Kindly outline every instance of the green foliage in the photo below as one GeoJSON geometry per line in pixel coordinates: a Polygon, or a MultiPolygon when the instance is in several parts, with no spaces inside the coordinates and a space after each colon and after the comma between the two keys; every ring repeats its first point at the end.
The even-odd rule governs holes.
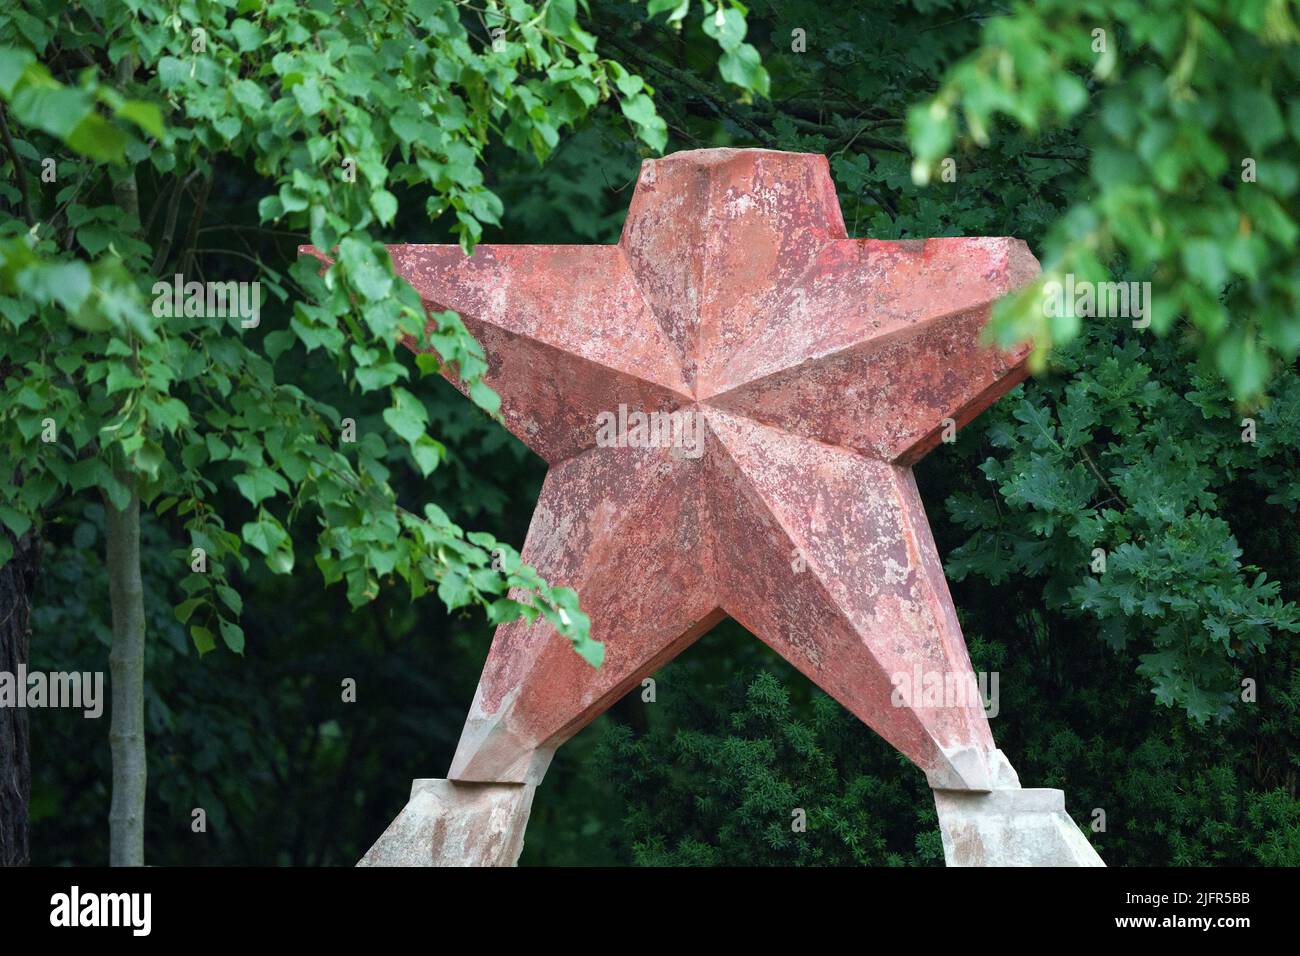
{"type": "MultiPolygon", "coordinates": [[[[812,0],[749,3],[741,42],[761,52],[767,89],[728,84],[705,6],[595,0],[577,15],[598,42],[609,97],[577,116],[563,76],[534,66],[513,27],[535,16],[498,4],[506,49],[492,50],[489,23],[459,4],[463,40],[419,28],[396,62],[401,17],[444,5],[358,6],[388,41],[371,65],[351,10],[318,29],[322,7],[179,5],[174,27],[155,6],[71,5],[59,18],[29,2],[0,23],[0,44],[34,54],[0,60],[0,80],[15,84],[38,61],[102,121],[136,167],[143,216],[122,217],[118,167],[81,159],[1,92],[23,175],[0,181],[16,286],[0,303],[5,465],[22,469],[0,499],[0,521],[15,532],[39,527],[48,542],[33,636],[33,667],[84,670],[107,657],[100,508],[75,493],[140,475],[105,425],[136,434],[145,402],[143,462],[169,483],[191,468],[199,486],[142,523],[148,624],[149,844],[156,863],[351,864],[392,819],[409,783],[449,763],[489,640],[492,612],[467,617],[378,585],[401,573],[393,522],[416,547],[426,582],[458,602],[491,568],[487,543],[448,530],[473,525],[500,541],[521,541],[544,469],[535,456],[438,378],[418,378],[394,340],[424,327],[374,242],[471,239],[510,242],[616,242],[641,157],[660,145],[648,98],[673,148],[751,144],[827,154],[851,234],[890,238],[972,234],[1021,236],[1036,252],[1073,236],[1070,209],[1097,202],[1105,147],[1136,153],[1107,128],[1101,104],[1145,90],[1129,77],[1168,61],[1124,23],[1147,20],[1147,7],[1094,3],[1044,19],[1067,45],[1098,11],[1119,54],[1105,83],[1088,77],[1091,60],[1064,60],[1051,33],[1016,51],[1036,70],[1010,92],[1043,112],[1035,127],[986,121],[987,146],[954,125],[957,181],[914,182],[906,116],[1007,20],[1037,15],[977,0],[839,5],[812,0]],[[259,330],[184,315],[160,321],[146,309],[151,281],[182,271],[262,282],[269,294],[259,330]],[[213,559],[223,575],[196,605],[168,591],[189,566],[195,516],[219,549],[225,533],[264,560],[213,559]],[[170,605],[174,595],[213,645],[225,646],[221,620],[244,627],[245,661],[221,653],[192,668],[193,640],[170,605]],[[340,262],[327,278],[291,262],[298,243],[335,238],[340,262]],[[321,594],[316,575],[279,573],[310,541],[343,586],[321,594]],[[40,428],[50,409],[76,483],[49,477],[40,428]],[[121,113],[101,89],[160,110],[165,134],[121,113]],[[136,48],[135,79],[119,80],[109,50],[133,48],[138,30],[167,48],[136,48]],[[434,80],[435,47],[483,90],[434,80]],[[188,28],[219,18],[201,69],[188,28]],[[1059,69],[1080,79],[1090,100],[1073,114],[1071,85],[1046,82],[1059,69]],[[536,118],[558,133],[544,167],[534,151],[536,118]],[[430,144],[434,130],[475,153],[468,165],[430,144]],[[209,809],[211,833],[183,841],[195,804],[209,809]],[[326,36],[331,57],[291,36],[294,21],[326,36]],[[394,107],[362,90],[370,80],[405,91],[394,107]],[[361,705],[339,705],[340,678],[356,677],[361,705]],[[38,182],[44,156],[57,159],[58,183],[38,182]],[[355,419],[358,443],[339,444],[342,417],[355,419]],[[790,49],[794,26],[807,30],[807,53],[790,49]],[[318,487],[339,495],[327,514],[316,502],[318,487]],[[319,454],[354,482],[335,486],[319,454]],[[342,159],[367,157],[347,184],[342,159]],[[427,199],[446,203],[431,223],[427,199]]],[[[1001,711],[992,729],[1027,785],[1065,788],[1069,808],[1109,865],[1300,865],[1300,683],[1293,628],[1299,576],[1294,371],[1277,365],[1249,445],[1216,360],[1197,362],[1184,344],[1098,321],[1055,354],[1063,367],[998,404],[916,469],[976,668],[1001,673],[1001,711]],[[1259,702],[1224,706],[1244,676],[1257,682],[1259,702]],[[1090,573],[1091,547],[1107,548],[1107,572],[1090,573]],[[1091,833],[1093,808],[1106,810],[1107,831],[1091,833]]],[[[534,804],[526,863],[936,864],[941,858],[929,789],[919,771],[751,638],[724,624],[658,675],[658,703],[631,695],[560,751],[534,804]],[[808,832],[791,832],[791,803],[808,811],[808,832]]],[[[40,863],[100,858],[107,758],[97,725],[48,711],[37,714],[33,844],[40,863]]],[[[1258,154],[1260,182],[1194,192],[1199,166],[1158,197],[1157,221],[1196,237],[1194,212],[1285,181],[1286,139],[1258,154]]],[[[483,360],[450,313],[437,316],[415,370],[483,360]]],[[[1276,46],[1192,66],[1251,79],[1288,116],[1286,71],[1258,83],[1276,46]]],[[[1238,109],[1214,113],[1213,139],[1230,159],[1250,118],[1238,109]]],[[[1159,90],[1135,109],[1142,124],[1186,119],[1159,90]]],[[[1269,239],[1271,289],[1292,281],[1285,246],[1269,239]]],[[[1095,253],[1113,271],[1134,265],[1114,241],[1095,253]]],[[[1153,247],[1181,270],[1176,231],[1153,247]]],[[[1164,22],[1218,17],[1202,5],[1164,22]]]]}
{"type": "MultiPolygon", "coordinates": [[[[401,802],[401,771],[412,754],[437,761],[449,759],[459,725],[446,712],[463,709],[486,647],[481,627],[457,633],[473,619],[451,621],[437,602],[410,603],[392,589],[352,613],[341,590],[326,591],[310,575],[279,576],[258,565],[239,580],[249,641],[243,658],[215,653],[195,667],[192,642],[166,599],[175,574],[167,529],[147,513],[142,519],[142,559],[148,634],[145,724],[150,750],[147,847],[154,865],[210,865],[258,860],[265,865],[352,865],[401,802]],[[342,677],[356,681],[359,705],[340,704],[342,677]],[[192,834],[192,808],[207,812],[208,832],[192,834]]],[[[103,542],[103,506],[72,499],[46,527],[45,566],[39,580],[31,668],[74,671],[106,670],[110,641],[108,588],[95,547],[103,542]]],[[[78,712],[47,709],[32,724],[40,742],[30,815],[38,862],[72,866],[106,857],[108,831],[103,825],[109,755],[102,742],[107,712],[101,720],[84,720],[78,712]]]]}
{"type": "MultiPolygon", "coordinates": [[[[591,779],[612,781],[612,799],[624,809],[623,827],[611,836],[619,858],[638,865],[936,865],[943,861],[931,791],[919,770],[769,651],[759,658],[735,641],[758,642],[740,634],[722,652],[737,666],[730,679],[720,683],[718,660],[700,662],[698,647],[657,674],[657,703],[647,704],[648,729],[607,721],[600,736],[591,779]],[[791,830],[793,807],[806,810],[807,832],[791,830]]],[[[1293,646],[1258,661],[1253,673],[1264,690],[1258,704],[1239,709],[1230,720],[1202,725],[1177,709],[1152,710],[1145,682],[1133,669],[1129,650],[1118,667],[1112,651],[1095,642],[1062,648],[1064,633],[1045,640],[1038,628],[1007,617],[1005,588],[987,602],[965,599],[967,636],[975,668],[998,674],[999,711],[991,727],[1026,785],[1063,788],[1074,820],[1110,866],[1294,866],[1300,863],[1300,802],[1296,798],[1300,744],[1300,671],[1293,646]],[[994,626],[1007,638],[983,639],[975,627],[994,626]]],[[[534,814],[544,814],[550,830],[563,829],[565,817],[553,805],[564,798],[540,790],[534,814]]],[[[592,800],[587,789],[566,797],[572,814],[592,800]]],[[[561,776],[568,770],[563,749],[556,760],[561,776]]]]}
{"type": "MultiPolygon", "coordinates": [[[[1068,810],[1110,866],[1201,866],[1296,865],[1300,860],[1300,803],[1296,799],[1296,755],[1300,750],[1300,713],[1294,643],[1281,646],[1256,661],[1251,671],[1261,690],[1257,704],[1239,707],[1229,720],[1202,725],[1178,709],[1152,709],[1146,681],[1132,669],[1136,654],[1116,651],[1072,640],[1068,629],[1044,620],[1015,627],[1015,637],[985,640],[967,629],[974,666],[1000,673],[1000,714],[992,723],[1000,746],[1012,756],[1024,784],[1065,789],[1068,810]],[[1105,830],[1095,831],[1096,809],[1105,812],[1105,830]]],[[[979,626],[999,624],[997,612],[978,614],[979,626]]]]}
{"type": "MultiPolygon", "coordinates": [[[[701,0],[702,17],[700,23],[703,33],[717,42],[722,54],[718,62],[718,70],[722,78],[742,91],[747,101],[753,92],[766,97],[769,93],[770,81],[759,52],[752,44],[745,42],[748,26],[745,17],[748,8],[734,0],[719,0],[716,4],[707,0],[701,0]]],[[[691,0],[649,0],[645,10],[650,18],[667,12],[666,23],[678,31],[690,12],[691,0]]]]}
{"type": "Polygon", "coordinates": [[[1160,703],[1184,707],[1194,719],[1225,718],[1240,697],[1240,683],[1277,635],[1300,632],[1300,608],[1279,598],[1280,584],[1246,561],[1231,524],[1218,511],[1230,493],[1294,517],[1300,504],[1294,478],[1300,463],[1300,376],[1289,370],[1275,379],[1272,400],[1259,414],[1252,442],[1219,376],[1174,343],[1123,334],[1094,321],[1079,340],[1059,353],[1060,374],[1031,383],[987,414],[978,429],[993,450],[977,469],[985,479],[947,499],[948,515],[970,536],[948,556],[946,571],[955,581],[976,573],[995,583],[1014,578],[1038,583],[1049,611],[1091,621],[1098,638],[1117,651],[1132,644],[1141,649],[1141,668],[1160,703]]]}
{"type": "Polygon", "coordinates": [[[806,707],[795,708],[783,681],[765,671],[746,684],[736,679],[721,689],[678,681],[684,670],[671,665],[658,677],[666,703],[649,705],[664,710],[648,733],[637,736],[625,726],[607,724],[598,757],[628,809],[624,836],[634,862],[645,866],[830,865],[878,865],[935,864],[943,862],[934,809],[923,777],[898,754],[872,744],[870,731],[836,702],[818,692],[806,707]]]}
{"type": "MultiPolygon", "coordinates": [[[[145,709],[150,756],[146,846],[154,865],[353,865],[405,800],[411,778],[449,763],[492,636],[487,616],[448,612],[440,601],[411,602],[401,588],[386,588],[361,608],[352,608],[342,587],[322,590],[316,573],[275,574],[260,560],[231,576],[244,605],[245,655],[211,654],[195,667],[193,645],[169,603],[178,565],[166,521],[142,515],[142,560],[149,641],[145,709]],[[190,812],[197,805],[208,810],[209,832],[192,835],[190,812]],[[341,703],[341,680],[355,680],[357,704],[341,703]]],[[[432,426],[447,445],[447,461],[426,479],[403,465],[403,451],[390,442],[385,463],[400,500],[421,496],[447,503],[450,516],[506,540],[521,540],[544,473],[544,463],[485,415],[466,415],[464,396],[440,379],[429,381],[425,400],[432,426]]],[[[46,670],[105,670],[109,648],[109,605],[102,558],[103,508],[73,496],[47,514],[42,575],[38,578],[30,667],[46,670]]],[[[40,863],[66,865],[104,858],[108,849],[103,823],[108,761],[103,721],[87,721],[77,713],[48,709],[35,716],[32,735],[41,742],[32,805],[32,838],[40,863]]],[[[334,404],[349,394],[331,366],[317,354],[294,373],[299,386],[334,404]]],[[[387,396],[372,392],[354,400],[359,434],[381,427],[387,396]]],[[[213,492],[217,510],[238,509],[242,494],[228,482],[213,492]]]]}
{"type": "Polygon", "coordinates": [[[23,533],[64,495],[91,488],[122,509],[135,487],[160,516],[171,511],[190,550],[206,552],[206,573],[184,575],[178,612],[201,654],[221,639],[239,653],[244,643],[229,566],[247,569],[249,548],[279,575],[295,568],[294,524],[315,523],[316,563],[328,583],[344,582],[354,607],[374,598],[383,579],[402,578],[415,598],[434,587],[448,608],[482,605],[494,622],[544,614],[593,665],[603,657],[571,590],[550,587],[508,547],[485,533],[465,535],[435,503],[413,511],[399,505],[384,464],[391,435],[426,477],[443,459],[443,446],[427,434],[427,410],[405,386],[411,370],[395,353],[402,336],[434,351],[422,373],[453,364],[477,405],[494,415],[500,400],[482,383],[484,355],[454,312],[439,312],[428,335],[424,306],[411,286],[395,276],[378,234],[398,213],[397,188],[425,190],[428,217],[447,216],[467,252],[501,213],[501,201],[486,187],[480,163],[491,135],[542,162],[567,130],[612,95],[647,146],[661,150],[666,135],[643,80],[596,53],[596,38],[579,26],[574,0],[506,4],[476,16],[450,0],[405,5],[278,2],[266,6],[30,3],[0,26],[0,91],[17,128],[4,127],[10,177],[0,196],[22,213],[0,218],[0,307],[5,375],[0,416],[8,425],[0,467],[15,477],[0,505],[6,526],[23,533]],[[238,162],[256,169],[260,220],[301,230],[318,249],[335,250],[336,265],[322,278],[308,260],[284,274],[252,255],[253,272],[231,268],[243,253],[201,248],[200,225],[215,180],[238,162]],[[246,332],[257,318],[166,300],[173,271],[186,279],[201,263],[286,298],[290,281],[305,292],[287,324],[263,336],[246,332]],[[326,351],[358,393],[388,391],[387,429],[346,439],[346,415],[276,376],[298,349],[326,351]],[[213,507],[214,491],[231,481],[248,503],[238,517],[213,507]],[[188,236],[176,241],[181,208],[187,208],[188,236]],[[51,184],[43,158],[60,155],[51,184]]]}
{"type": "Polygon", "coordinates": [[[1300,74],[1300,35],[1296,5],[1288,0],[1248,3],[1225,0],[1204,3],[1053,0],[1019,5],[987,21],[978,47],[950,68],[937,95],[908,112],[908,130],[918,182],[929,181],[936,163],[955,148],[988,145],[995,122],[1003,116],[1031,132],[1080,116],[1088,149],[1088,182],[1052,230],[1045,248],[1042,280],[999,307],[993,331],[1003,344],[1034,337],[1036,371],[1044,369],[1048,348],[1080,334],[1078,316],[1044,308],[1043,285],[1073,274],[1080,281],[1108,282],[1113,271],[1152,281],[1150,325],[1159,334],[1172,332],[1184,316],[1238,400],[1257,400],[1270,376],[1300,353],[1300,273],[1296,269],[1300,191],[1300,169],[1295,159],[1300,137],[1300,109],[1294,97],[1300,74]]]}

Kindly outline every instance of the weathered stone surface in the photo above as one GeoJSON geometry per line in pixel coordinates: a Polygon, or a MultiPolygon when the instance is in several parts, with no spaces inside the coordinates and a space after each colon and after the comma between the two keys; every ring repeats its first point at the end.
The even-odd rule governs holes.
{"type": "Polygon", "coordinates": [[[998,789],[988,793],[934,790],[947,866],[957,867],[986,866],[1105,866],[1103,862],[1065,810],[1063,791],[1055,789],[998,789]]]}
{"type": "Polygon", "coordinates": [[[980,702],[891,702],[892,676],[902,673],[971,674],[968,655],[910,466],[939,442],[945,425],[961,426],[1024,377],[1025,348],[1004,354],[979,339],[993,301],[1034,277],[1039,266],[1022,241],[1004,237],[893,242],[848,239],[824,156],[710,148],[645,162],[617,246],[479,246],[470,258],[455,246],[390,246],[393,263],[433,310],[455,308],[485,349],[506,425],[551,465],[522,552],[551,582],[576,588],[607,653],[603,667],[593,670],[545,622],[504,624],[497,632],[448,777],[458,781],[537,783],[558,746],[727,615],[735,618],[920,766],[935,788],[986,792],[1006,778],[980,702]],[[700,446],[608,447],[598,441],[600,415],[678,411],[700,425],[700,446]]]}
{"type": "Polygon", "coordinates": [[[520,854],[535,788],[531,785],[462,783],[441,779],[414,780],[408,804],[357,865],[362,866],[514,866],[520,854]]]}
{"type": "Polygon", "coordinates": [[[895,707],[890,703],[891,675],[920,665],[926,672],[967,673],[971,667],[909,465],[938,442],[945,418],[962,425],[1023,377],[1023,354],[986,349],[978,339],[992,302],[1036,274],[1037,262],[1015,239],[947,239],[893,242],[847,239],[825,157],[758,150],[702,150],[645,162],[618,247],[481,246],[467,259],[456,246],[391,246],[394,263],[432,308],[455,308],[484,346],[507,426],[552,465],[522,553],[550,580],[577,589],[608,652],[604,667],[591,670],[546,623],[507,625],[498,630],[450,775],[459,780],[537,782],[557,746],[727,614],[737,619],[925,769],[934,786],[988,789],[984,754],[994,746],[981,707],[895,707]],[[597,448],[597,416],[623,406],[639,411],[677,410],[700,415],[704,451],[694,458],[675,448],[597,448]]]}

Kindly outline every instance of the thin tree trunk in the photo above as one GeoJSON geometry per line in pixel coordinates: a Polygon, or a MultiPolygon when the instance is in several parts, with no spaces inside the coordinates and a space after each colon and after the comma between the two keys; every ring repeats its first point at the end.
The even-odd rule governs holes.
{"type": "MultiPolygon", "coordinates": [[[[28,815],[31,781],[27,711],[24,707],[0,707],[0,866],[22,866],[29,863],[28,815]]],[[[30,633],[31,596],[38,562],[39,542],[32,533],[14,541],[14,555],[0,571],[0,670],[16,676],[20,665],[27,665],[30,633]]],[[[18,687],[18,693],[25,693],[25,687],[18,687]]]]}
{"type": "MultiPolygon", "coordinates": [[[[110,838],[110,866],[144,866],[143,840],[147,771],[147,757],[144,727],[144,679],[145,625],[139,544],[140,530],[140,505],[135,477],[125,473],[117,475],[129,488],[131,495],[127,507],[120,512],[106,499],[107,525],[107,551],[113,638],[110,658],[111,704],[110,748],[112,761],[112,790],[109,820],[110,838]]],[[[114,197],[134,227],[139,228],[139,192],[135,172],[131,170],[113,185],[114,197]]],[[[116,75],[119,87],[125,92],[135,73],[134,56],[126,55],[117,65],[116,75]]]]}
{"type": "Polygon", "coordinates": [[[107,555],[112,623],[112,648],[110,654],[112,791],[109,821],[110,837],[110,866],[142,866],[147,764],[144,725],[144,669],[145,625],[139,545],[140,533],[140,505],[133,478],[121,476],[130,482],[131,499],[122,512],[107,502],[107,555]]]}

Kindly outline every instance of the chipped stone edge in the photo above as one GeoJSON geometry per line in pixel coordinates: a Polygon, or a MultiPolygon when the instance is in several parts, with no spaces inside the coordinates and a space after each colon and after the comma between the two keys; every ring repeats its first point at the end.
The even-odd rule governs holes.
{"type": "Polygon", "coordinates": [[[508,867],[516,865],[521,852],[536,786],[524,783],[473,783],[431,778],[413,780],[409,802],[359,862],[357,867],[418,866],[491,866],[508,867]]]}

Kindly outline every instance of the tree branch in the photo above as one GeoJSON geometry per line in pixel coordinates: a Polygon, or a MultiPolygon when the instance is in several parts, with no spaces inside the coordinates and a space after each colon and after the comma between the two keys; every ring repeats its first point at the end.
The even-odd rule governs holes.
{"type": "Polygon", "coordinates": [[[192,215],[179,264],[178,271],[183,274],[188,272],[195,256],[199,229],[204,213],[208,196],[211,190],[215,176],[215,170],[213,175],[206,178],[201,186],[192,215]]]}
{"type": "Polygon", "coordinates": [[[764,145],[773,149],[778,145],[775,137],[760,127],[734,104],[728,101],[723,93],[706,84],[687,71],[679,69],[661,58],[619,38],[614,31],[607,31],[601,40],[616,48],[633,60],[652,69],[671,80],[703,101],[716,113],[730,119],[764,145]]]}
{"type": "Polygon", "coordinates": [[[174,239],[177,219],[181,197],[186,190],[200,174],[200,170],[196,168],[190,172],[177,187],[170,198],[166,219],[155,258],[150,268],[150,273],[155,276],[167,261],[174,239]]]}
{"type": "Polygon", "coordinates": [[[14,168],[14,172],[20,194],[24,217],[29,227],[35,227],[36,219],[31,203],[28,189],[26,169],[16,149],[7,120],[7,111],[0,106],[0,133],[14,168]]]}

